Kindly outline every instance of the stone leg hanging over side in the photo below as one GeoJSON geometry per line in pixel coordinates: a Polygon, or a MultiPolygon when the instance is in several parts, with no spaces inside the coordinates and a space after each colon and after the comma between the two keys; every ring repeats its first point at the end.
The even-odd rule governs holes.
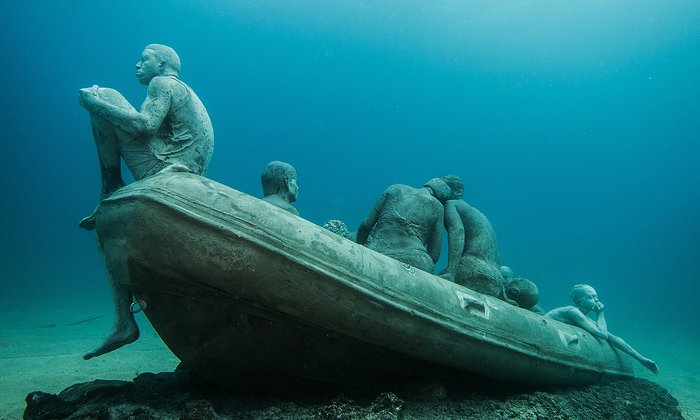
{"type": "Polygon", "coordinates": [[[114,264],[110,264],[104,255],[104,247],[100,242],[99,249],[106,266],[108,281],[111,287],[113,293],[114,309],[114,323],[111,330],[101,344],[94,349],[83,356],[85,360],[113,351],[138,339],[140,334],[139,329],[131,309],[131,305],[133,301],[133,293],[120,282],[128,273],[125,261],[114,264]]]}

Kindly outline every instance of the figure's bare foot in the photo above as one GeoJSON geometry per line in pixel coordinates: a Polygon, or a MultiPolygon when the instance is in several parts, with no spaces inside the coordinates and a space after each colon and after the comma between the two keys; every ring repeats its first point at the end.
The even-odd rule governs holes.
{"type": "Polygon", "coordinates": [[[140,334],[135,320],[131,320],[127,325],[121,328],[115,326],[105,339],[101,345],[84,355],[83,358],[86,360],[102,355],[120,348],[137,340],[140,334]]]}
{"type": "Polygon", "coordinates": [[[657,374],[659,373],[659,369],[656,363],[653,361],[649,359],[645,359],[641,361],[641,364],[654,373],[657,374]]]}
{"type": "Polygon", "coordinates": [[[80,220],[78,224],[80,228],[90,231],[94,230],[96,226],[96,216],[97,210],[99,206],[97,207],[96,207],[94,211],[89,215],[80,220]]]}

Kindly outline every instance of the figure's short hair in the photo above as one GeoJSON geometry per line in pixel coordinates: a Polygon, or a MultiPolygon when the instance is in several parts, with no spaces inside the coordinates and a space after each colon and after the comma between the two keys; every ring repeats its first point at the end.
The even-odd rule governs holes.
{"type": "Polygon", "coordinates": [[[451,194],[450,199],[460,199],[463,197],[464,189],[464,185],[462,181],[458,176],[454,175],[446,175],[439,177],[451,188],[451,194]]]}
{"type": "Polygon", "coordinates": [[[592,286],[585,284],[577,284],[573,286],[573,287],[570,293],[570,297],[575,303],[578,302],[581,297],[587,294],[591,291],[595,292],[592,286]]]}
{"type": "Polygon", "coordinates": [[[178,55],[173,48],[162,44],[150,44],[145,47],[145,49],[149,49],[154,51],[160,60],[166,63],[169,68],[174,71],[179,75],[181,68],[181,63],[180,59],[178,55]]]}
{"type": "Polygon", "coordinates": [[[270,161],[265,167],[261,175],[261,181],[264,197],[273,194],[287,188],[285,181],[285,179],[295,179],[297,176],[296,171],[293,166],[285,162],[279,161],[270,161]]]}

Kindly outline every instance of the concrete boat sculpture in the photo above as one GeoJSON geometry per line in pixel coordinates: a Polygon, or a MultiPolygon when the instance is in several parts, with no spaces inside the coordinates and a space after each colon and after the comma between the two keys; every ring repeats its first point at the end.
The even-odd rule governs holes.
{"type": "Polygon", "coordinates": [[[506,381],[542,386],[581,385],[634,375],[628,357],[580,328],[569,326],[478,293],[372,251],[261,200],[200,176],[182,173],[163,173],[131,184],[104,200],[97,217],[97,231],[108,267],[126,264],[128,274],[116,280],[130,288],[145,308],[146,316],[173,353],[200,375],[224,385],[260,379],[292,377],[332,382],[355,383],[421,376],[449,376],[467,380],[475,374],[506,381]]]}

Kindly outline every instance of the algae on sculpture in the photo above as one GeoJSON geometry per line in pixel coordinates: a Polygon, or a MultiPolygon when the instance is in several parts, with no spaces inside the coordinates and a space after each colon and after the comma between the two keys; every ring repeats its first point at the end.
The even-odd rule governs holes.
{"type": "MultiPolygon", "coordinates": [[[[170,47],[159,44],[146,45],[136,66],[136,77],[140,83],[148,86],[147,95],[140,109],[136,109],[115,89],[94,86],[78,90],[80,105],[89,112],[100,166],[102,182],[100,201],[125,185],[120,168],[122,159],[135,179],[139,180],[163,171],[175,171],[205,174],[213,153],[214,137],[212,125],[205,107],[192,89],[179,79],[181,64],[177,53],[170,47]]],[[[83,356],[88,359],[117,349],[138,339],[139,331],[130,309],[133,299],[132,292],[113,278],[127,267],[110,267],[108,277],[114,293],[115,313],[115,323],[107,337],[101,345],[83,356]]],[[[80,221],[80,228],[95,230],[96,214],[99,210],[99,203],[94,212],[80,221]]]]}

